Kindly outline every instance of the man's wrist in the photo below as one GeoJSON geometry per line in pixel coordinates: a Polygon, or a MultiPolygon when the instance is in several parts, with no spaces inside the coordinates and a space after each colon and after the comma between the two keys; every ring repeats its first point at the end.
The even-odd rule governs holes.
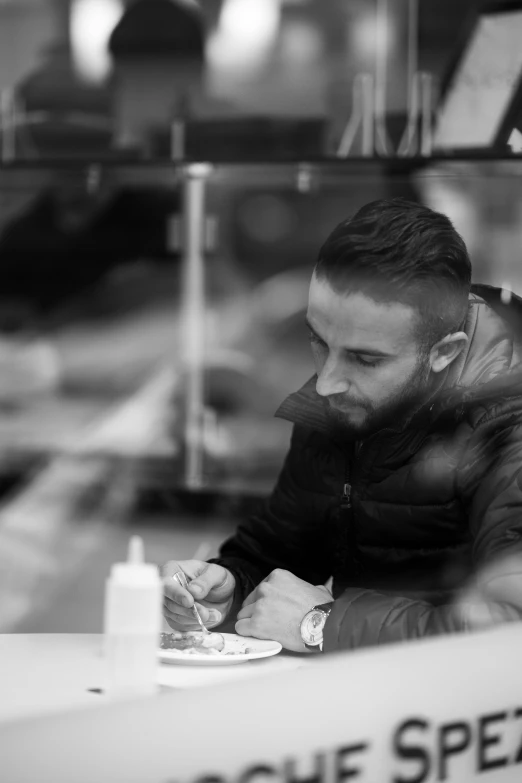
{"type": "Polygon", "coordinates": [[[330,591],[326,585],[320,584],[322,585],[316,585],[317,589],[322,591],[324,594],[325,599],[323,603],[333,602],[334,600],[332,592],[330,591]]]}
{"type": "Polygon", "coordinates": [[[316,605],[305,614],[300,624],[300,629],[301,639],[306,650],[310,652],[323,652],[324,628],[333,606],[333,599],[325,603],[316,605]]]}

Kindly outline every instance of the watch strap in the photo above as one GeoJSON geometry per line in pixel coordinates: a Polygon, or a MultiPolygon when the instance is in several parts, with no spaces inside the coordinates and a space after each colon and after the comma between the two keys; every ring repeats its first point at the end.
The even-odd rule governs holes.
{"type": "Polygon", "coordinates": [[[326,614],[329,615],[332,609],[333,605],[333,599],[332,601],[319,605],[317,605],[313,607],[313,611],[317,611],[318,610],[322,611],[326,614]]]}

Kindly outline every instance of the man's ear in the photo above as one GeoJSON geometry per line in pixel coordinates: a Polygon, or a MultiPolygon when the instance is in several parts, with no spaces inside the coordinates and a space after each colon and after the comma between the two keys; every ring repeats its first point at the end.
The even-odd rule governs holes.
{"type": "Polygon", "coordinates": [[[468,343],[468,336],[463,332],[459,332],[448,335],[433,346],[430,352],[430,362],[431,370],[436,373],[440,372],[450,365],[458,356],[468,343]]]}

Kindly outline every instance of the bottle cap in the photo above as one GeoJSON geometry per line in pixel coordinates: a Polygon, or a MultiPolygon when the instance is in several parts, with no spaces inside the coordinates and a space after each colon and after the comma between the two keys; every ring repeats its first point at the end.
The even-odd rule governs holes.
{"type": "Polygon", "coordinates": [[[144,544],[143,539],[139,536],[133,536],[129,539],[127,562],[114,563],[111,568],[111,578],[120,584],[124,583],[128,585],[152,585],[157,583],[160,579],[158,569],[155,564],[145,562],[144,551],[144,544]]]}

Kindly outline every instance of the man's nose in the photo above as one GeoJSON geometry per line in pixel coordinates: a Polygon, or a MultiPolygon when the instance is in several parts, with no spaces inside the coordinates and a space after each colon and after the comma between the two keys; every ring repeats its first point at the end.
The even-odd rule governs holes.
{"type": "Polygon", "coordinates": [[[343,374],[342,369],[337,361],[332,357],[329,356],[318,375],[316,386],[316,390],[319,395],[326,397],[335,394],[344,393],[348,391],[349,386],[349,382],[343,374]]]}

